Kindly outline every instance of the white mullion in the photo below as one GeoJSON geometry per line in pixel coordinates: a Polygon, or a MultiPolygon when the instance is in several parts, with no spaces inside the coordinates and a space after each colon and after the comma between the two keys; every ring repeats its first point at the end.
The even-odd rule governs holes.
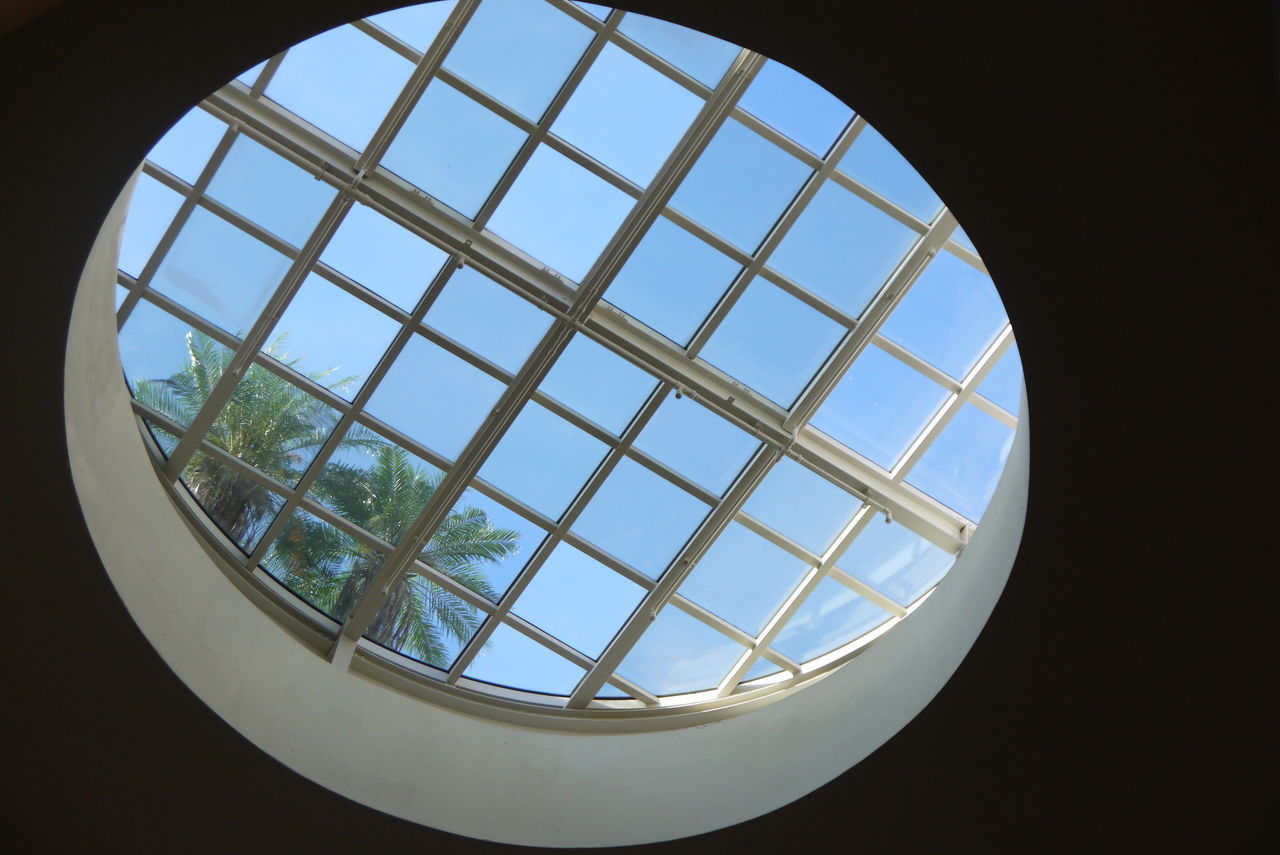
{"type": "Polygon", "coordinates": [[[841,568],[833,566],[828,572],[828,576],[881,608],[895,617],[901,618],[907,616],[907,609],[889,597],[841,568]]]}
{"type": "Polygon", "coordinates": [[[846,329],[857,327],[858,319],[844,310],[837,307],[822,297],[814,293],[787,276],[767,266],[762,266],[757,273],[757,277],[764,279],[827,317],[846,329]]]}
{"type": "Polygon", "coordinates": [[[926,376],[935,383],[953,393],[959,392],[962,386],[961,381],[957,380],[896,342],[877,332],[872,342],[875,346],[916,371],[926,376]]]}
{"type": "Polygon", "coordinates": [[[606,23],[568,0],[545,0],[548,4],[556,8],[585,26],[597,31],[602,30],[606,23]]]}
{"type": "MultiPolygon", "coordinates": [[[[287,54],[287,50],[274,55],[267,60],[251,86],[245,88],[252,97],[257,98],[263,95],[287,54]]],[[[236,84],[241,82],[233,79],[231,83],[236,84]]]]}
{"type": "Polygon", "coordinates": [[[1019,418],[976,391],[970,396],[970,402],[989,415],[996,419],[1009,428],[1016,429],[1019,418]]]}
{"type": "Polygon", "coordinates": [[[824,159],[765,122],[740,106],[736,106],[730,117],[741,123],[810,168],[816,170],[822,167],[824,159]]]}
{"type": "Polygon", "coordinates": [[[757,518],[740,510],[735,517],[734,521],[795,557],[810,565],[818,565],[821,561],[821,556],[811,551],[757,518]]]}
{"type": "Polygon", "coordinates": [[[412,63],[420,63],[424,53],[368,19],[358,19],[350,25],[412,63]]]}
{"type": "Polygon", "coordinates": [[[990,275],[985,263],[977,253],[963,245],[953,238],[951,238],[946,245],[947,250],[962,260],[966,262],[985,275],[990,275]]]}
{"type": "Polygon", "coordinates": [[[749,649],[755,642],[755,638],[750,634],[682,595],[676,593],[670,597],[667,605],[678,609],[732,640],[738,644],[749,649]]]}
{"type": "Polygon", "coordinates": [[[922,233],[928,229],[929,224],[859,182],[848,174],[836,169],[831,176],[832,181],[899,222],[917,232],[922,233]]]}
{"type": "Polygon", "coordinates": [[[710,97],[714,90],[694,77],[632,39],[621,31],[615,30],[610,36],[610,40],[619,47],[692,93],[704,99],[710,97]]]}

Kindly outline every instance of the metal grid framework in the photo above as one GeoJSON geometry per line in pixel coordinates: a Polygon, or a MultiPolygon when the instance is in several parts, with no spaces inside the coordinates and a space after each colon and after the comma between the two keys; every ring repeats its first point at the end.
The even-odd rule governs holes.
{"type": "Polygon", "coordinates": [[[277,105],[262,94],[284,55],[269,60],[251,87],[234,80],[199,106],[228,127],[193,185],[148,161],[142,172],[183,196],[181,206],[138,276],[118,275],[126,290],[116,318],[121,328],[140,301],[147,301],[234,352],[234,358],[192,422],[185,426],[135,400],[137,416],[178,439],[166,456],[157,452],[157,466],[172,486],[198,452],[277,494],[284,506],[247,556],[222,537],[223,550],[247,576],[269,579],[259,565],[294,510],[301,509],[388,557],[340,626],[312,614],[310,621],[332,640],[328,654],[337,667],[351,667],[354,655],[377,656],[445,691],[479,691],[500,699],[581,710],[656,709],[723,704],[788,687],[845,661],[924,601],[905,607],[836,566],[860,532],[881,513],[953,555],[965,545],[975,524],[903,481],[964,403],[972,403],[1010,428],[1017,418],[975,391],[1014,340],[1007,324],[964,378],[957,381],[880,333],[879,328],[932,259],[944,248],[985,274],[981,259],[951,238],[956,219],[945,209],[927,224],[836,168],[866,123],[855,115],[825,157],[816,156],[736,104],[765,59],[744,49],[714,90],[617,31],[624,12],[613,10],[603,22],[570,2],[546,1],[595,32],[585,53],[536,124],[442,65],[480,0],[459,0],[428,50],[420,52],[369,20],[353,26],[415,64],[412,74],[367,146],[358,153],[277,105]],[[605,44],[614,44],[704,100],[702,109],[654,179],[643,189],[551,132],[551,126],[605,44]],[[527,139],[473,221],[441,204],[378,164],[429,82],[439,78],[527,133],[527,139]],[[635,206],[581,283],[571,283],[484,228],[538,145],[544,144],[633,198],[635,206]],[[832,181],[915,231],[920,236],[859,318],[850,315],[768,266],[769,257],[822,185],[832,181]],[[843,340],[788,411],[697,356],[751,282],[759,277],[774,284],[844,327],[843,340]],[[714,134],[731,116],[813,170],[755,252],[748,254],[666,204],[714,134]],[[253,326],[239,339],[147,285],[197,207],[218,216],[291,259],[290,267],[253,326]],[[680,347],[601,299],[611,280],[658,217],[665,217],[743,266],[687,347],[680,347]],[[448,459],[363,410],[384,376],[413,335],[419,335],[504,384],[502,397],[456,459],[448,459]],[[398,334],[351,402],[262,351],[269,335],[305,278],[313,272],[401,325],[398,334]],[[945,401],[892,469],[887,471],[809,425],[809,420],[865,348],[879,348],[947,390],[945,401]],[[350,425],[369,427],[446,473],[434,495],[396,544],[388,543],[306,495],[350,425]],[[282,484],[213,444],[207,434],[250,364],[282,377],[339,413],[339,422],[297,485],[282,484]],[[711,510],[666,570],[655,580],[570,530],[579,515],[622,459],[632,460],[706,504],[711,510]],[[560,518],[549,518],[476,476],[485,461],[527,401],[536,402],[609,447],[607,455],[560,518]],[[640,605],[594,660],[510,610],[558,543],[570,544],[646,590],[640,605]],[[728,524],[738,522],[810,567],[757,637],[677,593],[682,583],[728,524]],[[549,533],[496,604],[422,562],[418,554],[467,488],[474,489],[549,533]],[[339,191],[306,241],[296,247],[205,193],[239,135],[244,135],[306,170],[339,191]],[[453,273],[469,265],[555,318],[524,366],[513,373],[426,325],[423,318],[453,273]],[[346,213],[355,204],[367,205],[451,255],[411,312],[403,309],[318,260],[346,213]],[[395,580],[416,572],[488,617],[445,674],[361,639],[395,580]],[[691,398],[761,440],[760,447],[726,492],[718,496],[632,444],[663,401],[672,394],[691,398]],[[675,607],[741,645],[745,651],[716,688],[693,695],[660,698],[617,673],[620,664],[662,609],[675,607]],[[587,336],[658,378],[659,384],[625,430],[616,435],[537,388],[573,335],[587,336]],[[775,464],[787,456],[861,500],[862,505],[825,554],[815,554],[741,509],[775,464]],[[832,579],[885,609],[893,619],[811,663],[795,662],[771,647],[778,633],[823,579],[832,579]],[[509,626],[586,671],[572,694],[556,699],[476,682],[463,675],[497,626],[509,626]],[[762,657],[779,669],[771,678],[743,681],[762,657]],[[633,700],[600,699],[606,683],[633,700]]]}

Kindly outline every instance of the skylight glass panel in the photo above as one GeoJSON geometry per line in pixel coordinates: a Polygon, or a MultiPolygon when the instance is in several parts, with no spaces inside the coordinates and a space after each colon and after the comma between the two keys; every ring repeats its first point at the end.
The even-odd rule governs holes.
{"type": "Polygon", "coordinates": [[[598,657],[644,596],[645,590],[566,543],[559,543],[511,608],[513,612],[590,657],[598,657]]]}
{"type": "Polygon", "coordinates": [[[348,608],[355,589],[352,564],[360,554],[358,545],[345,533],[301,508],[295,510],[266,553],[261,566],[272,577],[312,606],[335,620],[341,620],[337,606],[340,601],[348,608]]]}
{"type": "Polygon", "coordinates": [[[289,259],[208,210],[195,208],[154,275],[149,287],[181,304],[226,331],[242,336],[250,329],[290,266],[289,259]]]}
{"type": "Polygon", "coordinates": [[[656,378],[584,335],[575,334],[538,389],[614,434],[621,434],[657,384],[656,378]]]}
{"type": "Polygon", "coordinates": [[[744,652],[742,646],[674,606],[668,606],[662,610],[617,669],[619,674],[656,695],[680,694],[716,688],[744,652]]]}
{"type": "Polygon", "coordinates": [[[977,251],[972,241],[963,228],[956,227],[949,238],[977,255],[977,251]]]}
{"type": "Polygon", "coordinates": [[[445,67],[531,119],[539,119],[584,52],[593,35],[591,30],[549,4],[524,0],[483,0],[443,63],[445,67]]]}
{"type": "Polygon", "coordinates": [[[526,136],[524,132],[439,79],[429,84],[381,160],[382,165],[469,218],[474,218],[515,156],[526,136]]]}
{"type": "Polygon", "coordinates": [[[472,268],[466,267],[454,272],[424,318],[426,324],[512,373],[517,372],[551,324],[551,316],[472,268]]]}
{"type": "Polygon", "coordinates": [[[747,682],[776,674],[783,670],[771,661],[761,656],[743,677],[741,682],[747,682]]]}
{"type": "Polygon", "coordinates": [[[115,299],[114,306],[117,312],[118,312],[131,291],[118,283],[115,285],[115,299]]]}
{"type": "Polygon", "coordinates": [[[473,488],[463,494],[450,513],[450,517],[456,520],[459,527],[468,526],[485,536],[481,537],[464,532],[463,545],[479,543],[489,544],[494,540],[513,543],[512,547],[502,549],[499,554],[490,554],[480,567],[489,590],[485,595],[495,600],[500,599],[545,538],[546,531],[473,488]]]}
{"type": "Polygon", "coordinates": [[[637,449],[650,455],[699,485],[717,494],[724,493],[759,446],[759,440],[690,398],[669,396],[663,402],[633,443],[637,449]]]}
{"type": "Polygon", "coordinates": [[[876,628],[892,617],[888,612],[833,579],[824,578],[810,594],[779,633],[771,646],[779,652],[797,662],[803,663],[836,649],[876,628]]]}
{"type": "Polygon", "coordinates": [[[465,672],[466,677],[498,685],[551,695],[569,695],[585,673],[583,669],[509,626],[504,624],[498,626],[465,672]]]}
{"type": "Polygon", "coordinates": [[[220,375],[222,366],[231,356],[226,348],[193,331],[189,325],[144,300],[138,302],[120,332],[118,339],[124,372],[135,398],[185,426],[189,424],[207,396],[209,383],[185,382],[196,368],[220,375]]]}
{"type": "Polygon", "coordinates": [[[439,0],[439,2],[431,2],[405,7],[374,15],[366,19],[390,33],[419,51],[424,52],[429,48],[456,4],[455,0],[439,0]]]}
{"type": "Polygon", "coordinates": [[[848,314],[858,318],[919,237],[917,233],[833,182],[827,182],[819,190],[769,258],[769,266],[848,314]]]}
{"type": "Polygon", "coordinates": [[[348,25],[329,30],[290,48],[265,89],[268,97],[357,151],[361,151],[370,140],[413,71],[412,63],[353,26],[348,25]]]}
{"type": "Polygon", "coordinates": [[[787,66],[772,60],[767,60],[740,99],[738,105],[819,156],[824,156],[853,115],[853,110],[813,81],[787,66]]]}
{"type": "Polygon", "coordinates": [[[266,350],[270,355],[349,400],[357,393],[398,331],[400,324],[314,273],[306,279],[270,335],[266,350]]]}
{"type": "Polygon", "coordinates": [[[407,311],[412,311],[428,285],[448,257],[446,253],[386,217],[363,205],[355,205],[350,208],[325,248],[320,260],[359,284],[396,304],[407,311]]]}
{"type": "Polygon", "coordinates": [[[482,617],[475,608],[442,586],[423,576],[411,571],[393,585],[386,601],[364,636],[379,644],[442,670],[447,670],[478,629],[482,617]],[[432,614],[432,619],[424,621],[419,617],[424,614],[432,614]]]}
{"type": "Polygon", "coordinates": [[[906,481],[971,520],[979,522],[995,490],[1013,442],[1014,431],[971,404],[965,404],[906,476],[906,481]]]}
{"type": "Polygon", "coordinates": [[[979,393],[1014,416],[1019,415],[1023,377],[1022,366],[1016,344],[1013,344],[992,368],[978,388],[979,393]]]}
{"type": "Polygon", "coordinates": [[[194,185],[227,128],[225,123],[199,108],[189,111],[170,128],[148,153],[146,159],[188,183],[194,185]]]}
{"type": "Polygon", "coordinates": [[[197,452],[182,472],[181,479],[201,507],[222,533],[246,554],[251,553],[284,504],[284,498],[227,465],[201,452],[197,452]]]}
{"type": "Polygon", "coordinates": [[[942,252],[933,259],[884,324],[881,333],[958,380],[964,377],[1008,321],[1003,306],[990,277],[948,252],[942,252]]]}
{"type": "Polygon", "coordinates": [[[655,18],[627,12],[618,27],[619,31],[647,49],[711,88],[715,88],[740,52],[738,47],[717,38],[655,18]]]}
{"type": "Polygon", "coordinates": [[[744,505],[742,511],[819,556],[825,553],[862,504],[859,499],[790,458],[784,457],[775,464],[744,505]]]}
{"type": "Polygon", "coordinates": [[[135,277],[139,275],[181,206],[184,197],[145,174],[139,174],[127,213],[120,246],[118,268],[135,277]]]}
{"type": "Polygon", "coordinates": [[[456,458],[498,400],[505,388],[502,383],[415,333],[410,339],[368,402],[367,412],[447,458],[456,458]]]}
{"type": "Polygon", "coordinates": [[[534,402],[528,402],[479,470],[479,477],[521,502],[552,519],[560,517],[607,453],[607,446],[534,402]]]}
{"type": "Polygon", "coordinates": [[[709,506],[634,461],[623,458],[609,475],[573,525],[573,531],[651,578],[660,576],[710,510],[709,506]]]}
{"type": "Polygon", "coordinates": [[[728,119],[721,127],[678,188],[671,201],[673,207],[745,251],[754,251],[797,193],[811,172],[809,167],[734,119],[728,119]]]}
{"type": "Polygon", "coordinates": [[[946,389],[877,347],[871,346],[858,358],[811,420],[813,426],[887,470],[891,470],[950,394],[946,389]]]}
{"type": "Polygon", "coordinates": [[[236,140],[214,176],[208,190],[208,195],[292,245],[301,247],[313,230],[336,193],[334,188],[251,139],[241,135],[236,140]]]}
{"type": "Polygon", "coordinates": [[[738,523],[731,523],[709,549],[680,588],[679,593],[754,636],[760,633],[769,619],[783,603],[810,568],[807,563],[776,546],[738,523]]]}
{"type": "Polygon", "coordinates": [[[488,225],[493,232],[529,254],[539,262],[577,282],[581,282],[615,233],[634,204],[633,198],[545,145],[539,145],[496,210],[488,225]]]}
{"type": "Polygon", "coordinates": [[[839,561],[840,568],[889,597],[904,607],[909,606],[930,589],[945,575],[955,561],[955,557],[898,523],[885,524],[883,517],[869,521],[839,561]]]}
{"type": "Polygon", "coordinates": [[[586,11],[598,19],[604,20],[610,10],[609,8],[596,4],[584,2],[575,2],[573,4],[586,11]]]}
{"type": "Polygon", "coordinates": [[[699,355],[737,380],[784,407],[790,407],[845,335],[845,328],[765,280],[757,279],[751,283],[709,339],[699,355]]]}
{"type": "Polygon", "coordinates": [[[703,100],[617,46],[608,43],[597,57],[552,127],[554,133],[642,187],[650,182],[700,110],[703,100]]]}
{"type": "Polygon", "coordinates": [[[930,222],[942,207],[941,201],[915,169],[879,133],[869,126],[864,126],[839,164],[839,168],[862,184],[925,222],[930,222]]]}
{"type": "Polygon", "coordinates": [[[666,218],[658,217],[606,289],[605,298],[623,311],[679,344],[686,345],[741,269],[738,263],[666,218]]]}

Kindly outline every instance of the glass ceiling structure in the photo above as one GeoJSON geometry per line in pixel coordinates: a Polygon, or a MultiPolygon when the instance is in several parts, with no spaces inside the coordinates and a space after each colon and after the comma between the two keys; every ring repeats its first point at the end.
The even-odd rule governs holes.
{"type": "Polygon", "coordinates": [[[328,655],[340,666],[370,655],[436,690],[572,710],[717,706],[791,686],[843,662],[915,609],[947,572],[979,521],[1005,463],[1016,425],[1021,372],[1011,328],[982,260],[931,188],[863,118],[806,78],[755,53],[653,18],[559,0],[459,0],[402,8],[323,33],[239,76],[181,119],[149,154],[138,177],[120,253],[117,308],[122,364],[161,474],[203,518],[223,555],[333,641],[328,655]]]}

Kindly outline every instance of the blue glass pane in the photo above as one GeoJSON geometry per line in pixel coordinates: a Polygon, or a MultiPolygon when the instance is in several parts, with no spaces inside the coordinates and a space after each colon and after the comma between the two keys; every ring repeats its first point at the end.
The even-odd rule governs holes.
{"type": "Polygon", "coordinates": [[[499,625],[466,671],[465,677],[512,688],[552,695],[568,696],[585,673],[583,669],[506,625],[499,625]]]}
{"type": "Polygon", "coordinates": [[[769,59],[763,66],[739,101],[738,105],[819,156],[825,155],[841,131],[853,117],[853,110],[813,81],[787,66],[769,59]]]}
{"type": "Polygon", "coordinates": [[[207,210],[196,208],[157,270],[150,286],[227,331],[242,335],[252,326],[291,264],[289,259],[207,210]]]}
{"type": "Polygon", "coordinates": [[[965,404],[906,476],[906,481],[973,521],[979,522],[997,485],[1013,442],[1014,431],[969,403],[965,404]]]}
{"type": "Polygon", "coordinates": [[[247,137],[241,136],[236,139],[209,186],[208,195],[295,246],[301,246],[310,235],[336,192],[334,188],[247,137]]]}
{"type": "Polygon", "coordinates": [[[655,579],[661,574],[709,511],[709,507],[634,461],[623,458],[610,474],[573,525],[575,532],[629,565],[655,579]]]}
{"type": "Polygon", "coordinates": [[[311,273],[304,282],[270,335],[267,352],[314,380],[350,400],[359,390],[396,334],[399,324],[321,277],[311,273]]]}
{"type": "Polygon", "coordinates": [[[529,401],[496,446],[479,472],[479,477],[548,517],[559,518],[607,452],[607,446],[535,403],[529,401]]]}
{"type": "Polygon", "coordinates": [[[742,678],[742,682],[746,682],[779,673],[782,669],[766,658],[761,657],[755,663],[742,678]]]}
{"type": "Polygon", "coordinates": [[[513,606],[513,612],[592,658],[599,656],[645,594],[644,589],[616,573],[568,544],[559,543],[513,606]]]}
{"type": "Polygon", "coordinates": [[[380,124],[411,74],[414,64],[349,24],[330,30],[291,47],[265,89],[266,95],[289,110],[357,151],[362,150],[380,124]]]}
{"type": "Polygon", "coordinates": [[[828,182],[822,186],[769,258],[770,266],[838,308],[857,318],[918,239],[918,234],[838,185],[828,182]]]}
{"type": "Polygon", "coordinates": [[[677,343],[686,345],[728,287],[740,268],[739,264],[666,218],[656,220],[608,287],[605,297],[616,306],[677,343]]]}
{"type": "Polygon", "coordinates": [[[696,483],[718,494],[722,494],[737,476],[759,444],[756,438],[703,406],[686,397],[669,396],[659,407],[635,441],[635,447],[662,462],[696,483]]]}
{"type": "Polygon", "coordinates": [[[592,36],[591,30],[548,4],[514,0],[484,0],[446,58],[444,66],[531,119],[540,117],[585,50],[592,36]]]}
{"type": "Polygon", "coordinates": [[[654,388],[657,382],[654,377],[601,345],[583,335],[574,335],[538,389],[615,434],[621,434],[654,388]]]}
{"type": "Polygon", "coordinates": [[[743,511],[816,554],[822,556],[861,505],[861,501],[821,476],[789,458],[784,457],[771,469],[743,507],[743,511]]]}
{"type": "Polygon", "coordinates": [[[601,20],[605,19],[610,9],[601,5],[585,2],[577,2],[575,0],[574,5],[578,6],[591,14],[595,17],[601,20]]]}
{"type": "Polygon", "coordinates": [[[921,176],[879,133],[869,126],[865,126],[859,133],[849,150],[840,161],[839,168],[862,184],[924,221],[930,222],[942,207],[941,201],[921,176]]]}
{"type": "Polygon", "coordinates": [[[866,525],[840,560],[840,568],[904,606],[908,606],[936,584],[946,573],[955,561],[953,556],[898,523],[885,524],[883,517],[877,517],[866,525]]]}
{"type": "Polygon", "coordinates": [[[478,630],[482,617],[474,607],[418,574],[408,574],[397,585],[398,598],[390,599],[365,637],[376,643],[444,671],[451,667],[457,656],[478,630]],[[446,621],[445,615],[452,616],[452,630],[446,621]],[[393,614],[388,611],[398,605],[401,610],[393,614]]]}
{"type": "Polygon", "coordinates": [[[425,316],[425,322],[438,331],[513,373],[519,369],[550,325],[552,317],[469,266],[454,272],[425,316]]]}
{"type": "Polygon", "coordinates": [[[117,284],[115,287],[115,308],[117,312],[120,309],[129,293],[128,289],[121,285],[117,284]]]}
{"type": "Polygon", "coordinates": [[[296,509],[265,555],[261,566],[269,574],[297,596],[335,620],[339,620],[337,604],[354,587],[352,562],[359,560],[360,548],[348,535],[304,510],[296,509]]]}
{"type": "Polygon", "coordinates": [[[697,114],[703,102],[698,97],[617,46],[609,44],[601,52],[552,127],[554,133],[641,186],[648,184],[697,114]]]}
{"type": "Polygon", "coordinates": [[[149,176],[142,173],[138,178],[133,195],[130,201],[122,237],[118,262],[119,269],[135,277],[139,275],[165,231],[171,223],[182,203],[184,197],[149,176]]]}
{"type": "Polygon", "coordinates": [[[175,123],[148,153],[146,159],[161,167],[190,184],[194,184],[227,128],[225,123],[199,108],[191,110],[175,123]]]}
{"type": "Polygon", "coordinates": [[[809,568],[807,564],[737,523],[731,523],[709,549],[680,588],[681,594],[754,636],[762,631],[766,623],[800,581],[809,568]]]}
{"type": "Polygon", "coordinates": [[[737,46],[705,34],[655,18],[628,12],[617,29],[633,40],[710,87],[716,87],[740,51],[737,46]]]}
{"type": "Polygon", "coordinates": [[[577,282],[581,282],[635,203],[631,197],[544,145],[540,144],[489,221],[489,229],[544,264],[577,282]]]}
{"type": "Polygon", "coordinates": [[[1019,415],[1021,400],[1023,377],[1022,365],[1016,344],[1013,344],[991,370],[978,388],[978,392],[991,401],[1015,416],[1019,415]]]}
{"type": "Polygon", "coordinates": [[[236,470],[202,453],[197,453],[182,472],[181,480],[215,525],[246,554],[251,553],[284,504],[284,497],[268,490],[236,470]]]}
{"type": "Polygon", "coordinates": [[[210,384],[190,382],[194,370],[207,371],[215,382],[230,355],[228,350],[193,332],[188,325],[144,300],[138,302],[121,331],[118,338],[123,369],[132,391],[139,400],[185,426],[189,424],[206,398],[210,384]],[[172,377],[175,383],[166,383],[172,377]]]}
{"type": "Polygon", "coordinates": [[[524,132],[440,80],[433,80],[408,117],[381,161],[382,165],[468,217],[474,217],[511,162],[525,138],[524,132]]]}
{"type": "Polygon", "coordinates": [[[367,20],[387,31],[421,52],[425,52],[431,44],[456,4],[455,0],[439,0],[439,2],[426,2],[371,16],[367,20]]]}
{"type": "Polygon", "coordinates": [[[883,334],[958,380],[964,376],[1008,321],[1003,306],[990,277],[948,252],[942,252],[932,260],[880,330],[883,334]]]}
{"type": "Polygon", "coordinates": [[[440,454],[451,459],[458,455],[495,404],[505,388],[503,384],[418,335],[413,335],[372,396],[367,408],[370,413],[440,454]]]}
{"type": "Polygon", "coordinates": [[[953,240],[976,254],[977,250],[974,246],[972,241],[963,228],[958,227],[952,232],[951,239],[953,240]]]}
{"type": "Polygon", "coordinates": [[[949,392],[896,358],[873,346],[866,349],[849,370],[811,420],[812,425],[885,469],[891,469],[945,401],[949,392]]]}
{"type": "Polygon", "coordinates": [[[665,607],[619,666],[618,673],[656,695],[680,694],[716,688],[745,650],[742,646],[673,606],[665,607]]]}
{"type": "Polygon", "coordinates": [[[516,576],[545,538],[546,532],[531,522],[475,490],[465,492],[450,514],[466,518],[482,513],[492,529],[514,535],[515,547],[505,551],[485,564],[484,573],[494,597],[499,598],[505,593],[516,576]]]}
{"type": "Polygon", "coordinates": [[[828,578],[822,580],[780,632],[772,645],[774,649],[797,662],[803,663],[835,649],[865,634],[891,618],[890,614],[838,582],[828,578]]]}
{"type": "Polygon", "coordinates": [[[784,211],[811,172],[810,168],[735,120],[729,119],[718,131],[671,199],[672,206],[744,250],[753,251],[784,211]]]}
{"type": "Polygon", "coordinates": [[[367,288],[392,301],[407,311],[411,311],[448,256],[441,250],[364,205],[356,205],[349,210],[321,255],[321,261],[367,288]]]}
{"type": "Polygon", "coordinates": [[[790,407],[842,339],[845,328],[768,282],[757,278],[746,290],[708,341],[699,356],[783,407],[790,407]]]}

